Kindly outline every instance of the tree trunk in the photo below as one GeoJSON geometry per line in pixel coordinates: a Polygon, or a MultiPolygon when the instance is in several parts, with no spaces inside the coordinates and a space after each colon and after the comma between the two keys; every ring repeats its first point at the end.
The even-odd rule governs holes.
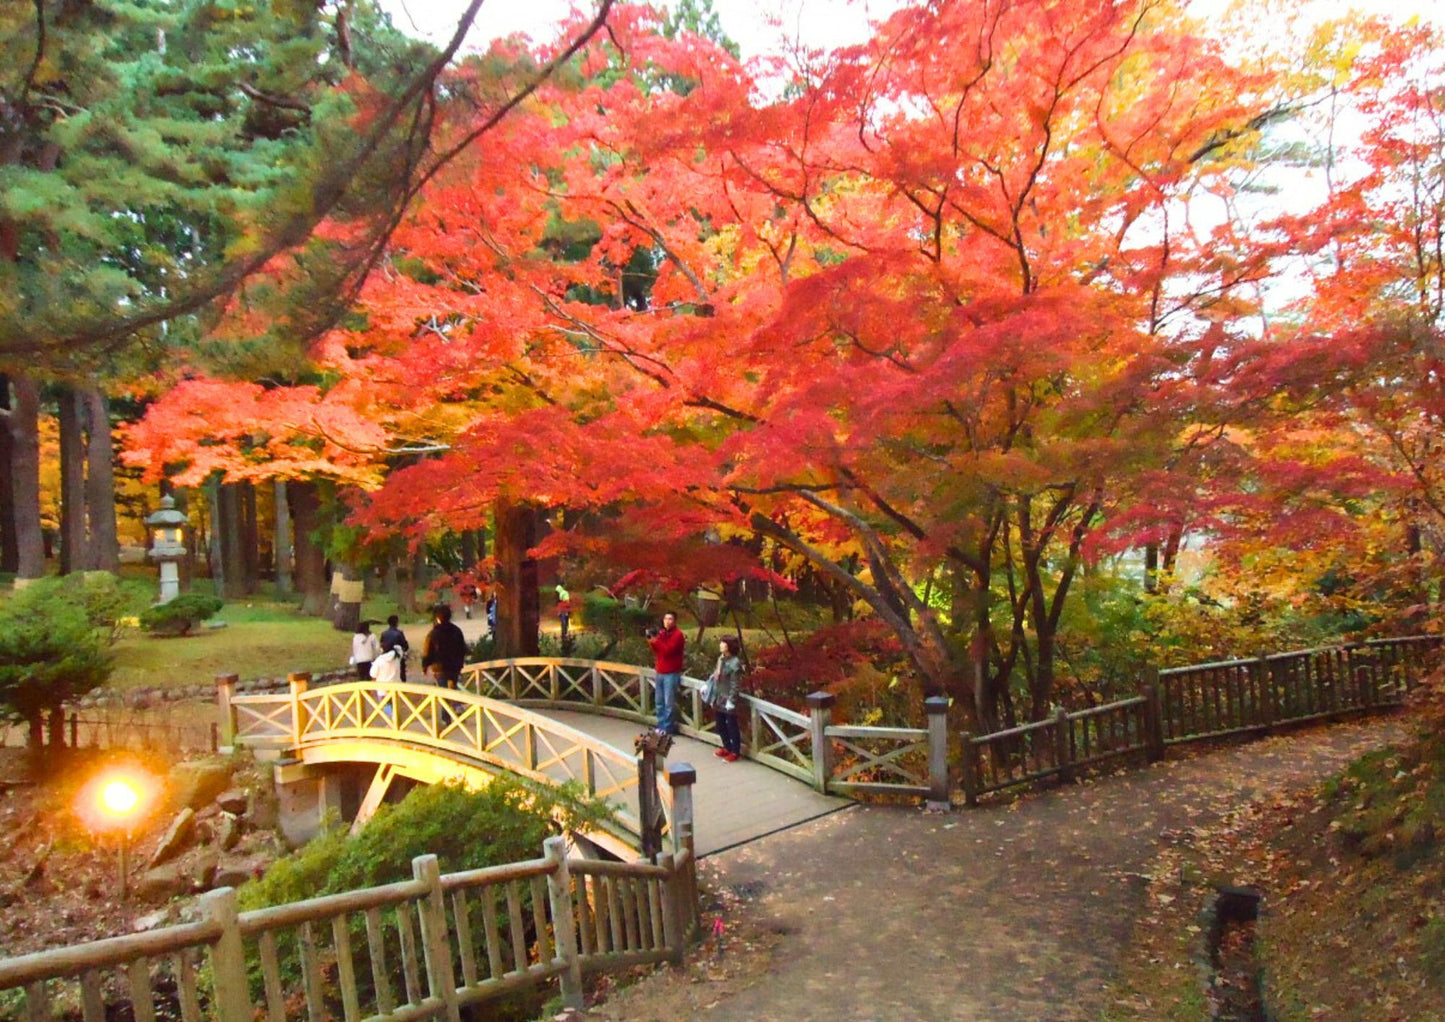
{"type": "Polygon", "coordinates": [[[85,567],[92,570],[117,571],[119,566],[114,457],[108,399],[100,388],[88,388],[77,394],[87,431],[85,497],[87,525],[85,567]]]}
{"type": "Polygon", "coordinates": [[[283,479],[276,479],[274,483],[275,526],[274,541],[275,586],[278,600],[288,599],[292,592],[292,570],[291,565],[292,551],[290,510],[288,504],[288,482],[283,479]]]}
{"type": "Polygon", "coordinates": [[[493,546],[497,564],[497,656],[502,657],[534,656],[538,654],[539,600],[537,562],[527,553],[536,541],[536,511],[528,506],[499,497],[495,505],[495,531],[493,546]]]}
{"type": "Polygon", "coordinates": [[[212,474],[204,485],[208,508],[209,532],[207,543],[207,559],[215,595],[223,598],[226,590],[226,568],[223,554],[221,537],[224,527],[221,504],[221,486],[219,474],[212,474]]]}
{"type": "Polygon", "coordinates": [[[58,409],[60,475],[60,535],[59,568],[61,575],[81,570],[85,567],[86,532],[85,481],[85,449],[82,425],[81,394],[68,387],[59,390],[58,409]]]}
{"type": "Polygon", "coordinates": [[[361,614],[364,585],[362,573],[350,563],[342,562],[338,567],[341,578],[333,615],[333,625],[337,630],[350,633],[356,630],[361,620],[361,614]]]}
{"type": "Polygon", "coordinates": [[[260,532],[258,519],[257,496],[254,484],[248,480],[237,484],[238,490],[239,519],[241,536],[240,549],[242,572],[246,595],[255,593],[259,587],[260,577],[260,532]]]}
{"type": "Polygon", "coordinates": [[[323,616],[328,608],[328,586],[325,551],[320,541],[322,530],[320,497],[317,483],[310,480],[292,480],[287,487],[287,496],[293,528],[295,557],[295,584],[302,598],[301,612],[313,616],[323,616]]]}
{"type": "Polygon", "coordinates": [[[220,546],[224,584],[223,596],[227,599],[236,599],[248,595],[241,483],[222,483],[219,488],[220,528],[220,546]]]}
{"type": "Polygon", "coordinates": [[[418,593],[426,582],[426,555],[424,543],[419,543],[410,558],[409,569],[402,578],[398,600],[399,609],[406,613],[413,614],[419,612],[418,593]]]}
{"type": "Polygon", "coordinates": [[[461,570],[469,573],[475,569],[478,559],[475,533],[470,530],[463,530],[460,534],[460,548],[461,570]]]}
{"type": "Polygon", "coordinates": [[[8,421],[11,444],[11,472],[13,479],[13,500],[12,509],[17,551],[16,579],[29,580],[42,577],[45,571],[45,544],[40,512],[40,452],[38,422],[39,412],[39,393],[35,382],[29,377],[18,375],[13,378],[15,400],[8,421]]]}
{"type": "MultiPolygon", "coordinates": [[[[12,468],[14,445],[10,428],[0,429],[0,572],[15,573],[19,565],[19,555],[15,524],[15,506],[14,483],[12,468]]],[[[12,407],[9,376],[0,372],[0,415],[7,419],[12,407]]]]}

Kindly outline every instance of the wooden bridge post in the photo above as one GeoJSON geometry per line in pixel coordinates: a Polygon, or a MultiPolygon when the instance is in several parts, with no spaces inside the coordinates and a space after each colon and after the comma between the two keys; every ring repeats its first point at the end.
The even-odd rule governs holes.
{"type": "Polygon", "coordinates": [[[926,699],[924,705],[928,723],[929,773],[929,794],[927,800],[927,808],[933,810],[947,810],[951,808],[947,751],[948,739],[947,716],[950,701],[944,697],[934,696],[926,699]]]}
{"type": "Polygon", "coordinates": [[[418,904],[426,973],[430,995],[444,1005],[444,1017],[450,1022],[460,1022],[448,926],[438,860],[434,853],[413,858],[413,877],[427,886],[427,894],[418,904]]]}
{"type": "Polygon", "coordinates": [[[210,950],[214,989],[214,999],[210,1008],[218,1022],[252,1022],[253,1012],[250,997],[244,948],[238,921],[238,911],[235,890],[225,887],[205,894],[199,899],[203,913],[221,928],[220,938],[210,950]]]}
{"type": "Polygon", "coordinates": [[[239,678],[237,674],[219,674],[215,676],[216,694],[220,720],[219,751],[229,753],[233,749],[236,730],[236,712],[232,703],[239,678]]]}
{"type": "Polygon", "coordinates": [[[687,763],[668,764],[667,777],[672,791],[673,811],[671,829],[674,858],[685,858],[677,879],[684,924],[682,940],[686,940],[687,934],[696,923],[698,916],[698,900],[696,874],[696,849],[695,844],[693,786],[696,780],[696,769],[687,763]]]}
{"type": "Polygon", "coordinates": [[[299,747],[307,730],[306,709],[302,698],[308,689],[311,675],[305,672],[288,673],[288,685],[291,704],[293,732],[293,744],[299,747]]]}
{"type": "Polygon", "coordinates": [[[544,857],[555,865],[548,875],[548,886],[557,955],[566,965],[559,978],[564,1007],[581,1010],[583,1006],[583,991],[572,896],[572,888],[565,836],[554,836],[543,841],[544,857]]]}
{"type": "Polygon", "coordinates": [[[831,722],[831,709],[836,702],[836,696],[826,691],[818,691],[809,694],[805,699],[809,710],[813,774],[813,784],[816,790],[826,794],[833,770],[832,744],[826,735],[826,729],[831,722]]]}

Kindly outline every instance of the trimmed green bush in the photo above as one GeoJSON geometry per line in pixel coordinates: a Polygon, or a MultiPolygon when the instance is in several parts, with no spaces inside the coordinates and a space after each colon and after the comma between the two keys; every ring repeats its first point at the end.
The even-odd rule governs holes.
{"type": "Polygon", "coordinates": [[[196,625],[218,613],[224,605],[222,599],[197,593],[181,594],[167,603],[149,608],[140,615],[140,625],[152,634],[180,636],[188,634],[196,625]]]}

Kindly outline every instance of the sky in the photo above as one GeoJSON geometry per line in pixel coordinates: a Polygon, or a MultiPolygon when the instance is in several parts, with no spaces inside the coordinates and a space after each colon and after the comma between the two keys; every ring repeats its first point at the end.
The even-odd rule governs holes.
{"type": "MultiPolygon", "coordinates": [[[[860,42],[867,36],[869,20],[880,20],[904,4],[904,0],[712,0],[725,33],[739,44],[744,58],[775,52],[781,33],[812,46],[827,48],[860,42]]],[[[541,42],[551,38],[573,0],[485,0],[468,41],[468,47],[482,48],[492,39],[520,31],[541,42]]],[[[422,35],[439,43],[450,37],[458,15],[468,0],[380,0],[400,29],[422,35]]],[[[1328,17],[1343,14],[1349,9],[1388,14],[1398,18],[1418,15],[1445,26],[1445,4],[1438,0],[1313,0],[1313,5],[1328,17]]],[[[1227,0],[1193,0],[1192,5],[1203,13],[1225,8],[1227,0]]]]}

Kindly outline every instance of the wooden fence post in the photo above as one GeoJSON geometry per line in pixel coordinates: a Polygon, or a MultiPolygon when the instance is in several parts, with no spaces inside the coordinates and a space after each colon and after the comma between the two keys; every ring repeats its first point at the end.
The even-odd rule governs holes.
{"type": "Polygon", "coordinates": [[[1265,730],[1268,734],[1282,715],[1278,693],[1267,656],[1261,655],[1254,661],[1254,668],[1258,673],[1258,686],[1263,696],[1261,709],[1265,730]]]}
{"type": "Polygon", "coordinates": [[[1159,685],[1157,681],[1158,673],[1156,668],[1150,667],[1146,669],[1146,682],[1142,690],[1144,701],[1144,717],[1146,753],[1149,762],[1156,762],[1162,759],[1164,754],[1163,726],[1159,685]]]}
{"type": "Polygon", "coordinates": [[[229,753],[233,750],[236,731],[237,730],[235,709],[232,703],[239,678],[237,674],[219,674],[215,676],[216,693],[220,722],[220,731],[219,742],[222,752],[229,753]]]}
{"type": "Polygon", "coordinates": [[[311,675],[305,672],[288,673],[288,685],[292,711],[293,745],[300,747],[307,728],[306,708],[302,698],[308,689],[311,675]]]}
{"type": "Polygon", "coordinates": [[[430,995],[443,1003],[447,1022],[460,1022],[444,897],[441,887],[439,863],[434,853],[413,858],[413,877],[427,886],[428,892],[418,904],[425,965],[430,995]]]}
{"type": "Polygon", "coordinates": [[[806,696],[806,704],[809,710],[810,725],[809,729],[811,744],[814,788],[825,794],[833,771],[832,745],[825,732],[831,721],[831,710],[836,702],[836,696],[825,691],[817,691],[806,696]]]}
{"type": "Polygon", "coordinates": [[[948,726],[947,715],[950,701],[944,697],[934,696],[926,699],[924,705],[928,726],[929,774],[929,793],[927,799],[927,808],[933,810],[945,810],[951,809],[948,763],[948,726]]]}
{"type": "Polygon", "coordinates": [[[1061,779],[1065,783],[1073,783],[1074,777],[1070,720],[1066,710],[1061,707],[1055,715],[1055,743],[1056,761],[1061,779]]]}
{"type": "Polygon", "coordinates": [[[965,797],[965,804],[970,807],[975,807],[978,801],[979,787],[979,778],[976,760],[977,753],[972,733],[965,732],[960,735],[961,749],[961,782],[965,797]]]}
{"type": "Polygon", "coordinates": [[[566,967],[559,977],[562,999],[565,1007],[581,1010],[583,1006],[583,991],[572,896],[572,889],[565,836],[553,836],[543,842],[544,855],[556,867],[548,874],[548,887],[557,956],[562,959],[566,967]]]}
{"type": "Polygon", "coordinates": [[[210,951],[214,990],[214,1001],[210,1008],[218,1022],[251,1022],[253,1014],[250,998],[244,948],[238,922],[238,914],[235,890],[225,887],[202,895],[200,905],[204,914],[221,927],[221,936],[210,951]]]}
{"type": "Polygon", "coordinates": [[[693,786],[696,780],[696,770],[686,762],[667,765],[667,776],[672,792],[673,812],[671,828],[674,857],[681,857],[683,852],[688,853],[680,873],[681,904],[684,922],[683,941],[698,921],[698,900],[696,876],[696,852],[695,847],[693,786]]]}
{"type": "Polygon", "coordinates": [[[663,919],[664,941],[669,954],[668,960],[674,967],[684,964],[687,927],[683,915],[686,896],[686,885],[672,853],[663,853],[658,860],[658,865],[669,872],[663,887],[663,919]]]}

